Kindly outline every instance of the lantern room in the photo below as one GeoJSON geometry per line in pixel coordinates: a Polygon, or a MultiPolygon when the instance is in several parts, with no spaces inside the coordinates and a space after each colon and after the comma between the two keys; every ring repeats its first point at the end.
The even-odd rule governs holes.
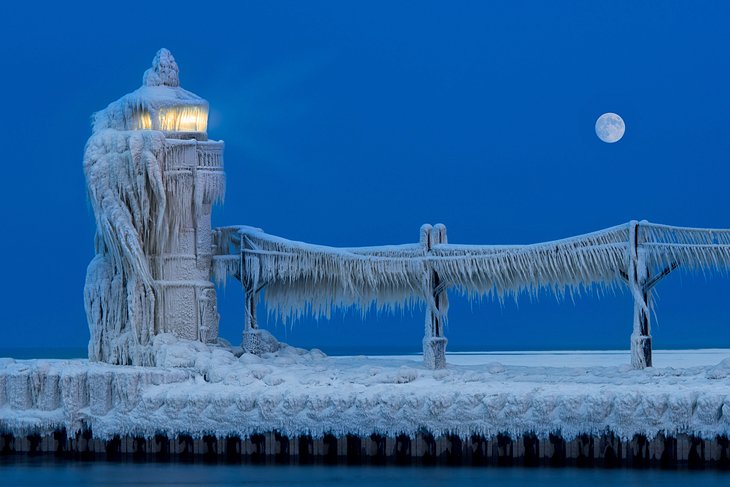
{"type": "Polygon", "coordinates": [[[164,132],[177,133],[205,133],[207,130],[207,122],[208,114],[207,107],[180,105],[160,108],[154,116],[147,110],[142,110],[134,114],[133,130],[159,130],[164,132]]]}
{"type": "Polygon", "coordinates": [[[171,53],[166,49],[161,49],[157,54],[151,67],[143,75],[143,86],[110,105],[94,118],[94,130],[109,128],[117,130],[154,130],[163,132],[166,138],[207,140],[208,102],[179,86],[179,69],[171,53]]]}

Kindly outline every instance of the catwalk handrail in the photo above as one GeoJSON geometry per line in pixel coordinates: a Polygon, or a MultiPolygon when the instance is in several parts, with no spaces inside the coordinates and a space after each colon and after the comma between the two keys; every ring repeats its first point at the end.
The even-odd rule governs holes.
{"type": "Polygon", "coordinates": [[[727,271],[730,267],[730,229],[700,229],[632,221],[624,224],[586,234],[553,241],[523,245],[464,245],[447,243],[445,226],[423,225],[418,244],[339,248],[294,241],[267,234],[260,229],[246,226],[223,227],[214,230],[213,275],[219,283],[231,275],[242,282],[247,302],[247,329],[255,329],[255,306],[260,291],[264,290],[267,309],[283,320],[295,319],[305,314],[328,317],[334,309],[356,307],[364,314],[370,309],[389,310],[422,302],[427,306],[427,327],[437,328],[428,337],[437,338],[448,309],[446,291],[452,289],[471,298],[487,296],[501,300],[524,293],[535,295],[543,289],[560,297],[586,289],[611,288],[627,284],[635,302],[634,331],[632,337],[632,361],[636,367],[651,366],[651,340],[649,332],[649,310],[651,306],[651,289],[674,269],[727,271]]]}

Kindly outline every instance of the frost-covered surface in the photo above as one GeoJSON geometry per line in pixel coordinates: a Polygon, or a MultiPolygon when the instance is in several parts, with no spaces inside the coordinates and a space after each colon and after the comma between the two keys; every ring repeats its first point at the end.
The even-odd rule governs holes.
{"type": "Polygon", "coordinates": [[[587,290],[620,287],[626,282],[640,307],[647,312],[640,285],[670,267],[686,270],[727,270],[730,265],[730,230],[684,228],[635,221],[587,234],[555,241],[526,245],[471,245],[437,244],[427,249],[424,245],[414,244],[356,248],[336,248],[293,241],[270,235],[251,227],[229,227],[217,229],[218,255],[214,270],[217,280],[223,280],[228,275],[240,276],[254,289],[263,288],[268,309],[284,319],[310,313],[316,316],[328,316],[334,308],[359,307],[363,312],[372,307],[386,310],[424,300],[433,309],[433,292],[428,279],[432,270],[438,274],[443,289],[454,289],[473,298],[484,296],[497,298],[516,297],[521,293],[533,295],[543,290],[562,296],[587,290]]]}
{"type": "Polygon", "coordinates": [[[336,433],[369,434],[375,432],[391,434],[421,432],[495,435],[533,432],[541,436],[558,432],[568,439],[580,433],[600,433],[610,430],[622,436],[688,433],[710,438],[730,432],[730,351],[657,352],[657,362],[663,366],[641,370],[631,369],[628,352],[614,353],[463,354],[449,355],[446,370],[426,370],[418,357],[328,357],[316,350],[307,351],[282,345],[278,351],[258,356],[247,354],[237,357],[229,349],[175,340],[162,334],[155,339],[156,360],[165,367],[149,368],[112,366],[84,361],[0,359],[0,429],[17,432],[46,431],[63,425],[71,432],[83,426],[91,427],[96,437],[108,437],[115,434],[186,434],[243,435],[274,430],[290,435],[336,433]]]}

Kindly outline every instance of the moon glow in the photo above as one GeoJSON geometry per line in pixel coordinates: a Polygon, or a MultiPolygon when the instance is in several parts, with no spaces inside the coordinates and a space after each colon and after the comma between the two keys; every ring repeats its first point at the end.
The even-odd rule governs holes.
{"type": "Polygon", "coordinates": [[[623,120],[618,114],[608,112],[610,113],[605,113],[598,118],[595,124],[595,132],[599,139],[606,143],[614,143],[618,141],[623,137],[625,130],[625,125],[623,120]]]}

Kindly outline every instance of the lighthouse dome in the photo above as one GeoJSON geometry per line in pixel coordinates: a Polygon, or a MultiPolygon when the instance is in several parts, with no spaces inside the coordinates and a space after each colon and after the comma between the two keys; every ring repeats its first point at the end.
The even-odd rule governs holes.
{"type": "Polygon", "coordinates": [[[174,58],[169,50],[163,48],[158,51],[153,60],[152,65],[143,75],[143,86],[112,103],[93,115],[93,132],[106,129],[123,130],[155,130],[165,132],[166,136],[176,138],[194,138],[202,140],[207,139],[208,101],[180,87],[179,82],[179,68],[174,58]]]}

